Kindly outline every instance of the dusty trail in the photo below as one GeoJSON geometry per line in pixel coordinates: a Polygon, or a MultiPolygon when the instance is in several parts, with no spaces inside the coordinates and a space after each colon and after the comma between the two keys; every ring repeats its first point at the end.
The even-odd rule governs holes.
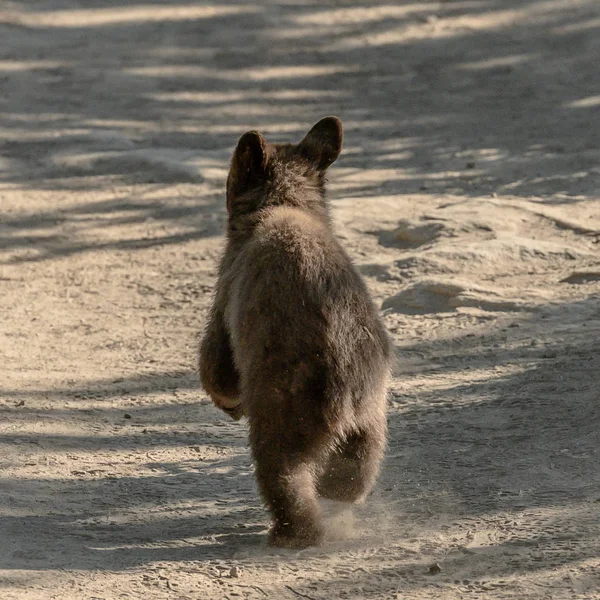
{"type": "Polygon", "coordinates": [[[349,598],[600,598],[600,208],[600,7],[595,0],[501,0],[381,3],[373,2],[143,2],[25,0],[0,3],[0,516],[0,596],[5,600],[105,598],[349,598]],[[264,547],[267,516],[258,502],[243,424],[228,421],[206,401],[193,372],[196,337],[208,308],[224,220],[224,179],[230,152],[241,132],[256,127],[275,140],[293,140],[325,114],[339,114],[346,127],[345,151],[329,174],[332,205],[340,236],[363,272],[396,342],[399,360],[390,401],[390,445],[384,473],[372,500],[351,515],[330,511],[332,533],[346,536],[319,550],[281,553],[264,547]],[[441,565],[441,573],[428,575],[432,563],[441,565]]]}

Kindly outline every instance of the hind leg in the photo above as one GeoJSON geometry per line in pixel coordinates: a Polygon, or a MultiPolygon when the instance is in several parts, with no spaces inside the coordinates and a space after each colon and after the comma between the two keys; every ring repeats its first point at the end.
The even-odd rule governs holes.
{"type": "Polygon", "coordinates": [[[269,537],[269,544],[273,546],[293,548],[303,548],[321,544],[324,532],[321,511],[317,496],[315,482],[315,472],[318,456],[323,454],[321,448],[326,436],[308,434],[288,421],[284,427],[277,415],[267,414],[261,418],[253,412],[250,416],[250,441],[255,461],[257,482],[262,496],[270,511],[273,518],[273,525],[269,537]]]}
{"type": "Polygon", "coordinates": [[[386,445],[386,428],[384,424],[354,430],[341,441],[328,457],[318,479],[317,486],[318,494],[325,498],[345,502],[361,502],[371,490],[379,473],[386,445]]]}

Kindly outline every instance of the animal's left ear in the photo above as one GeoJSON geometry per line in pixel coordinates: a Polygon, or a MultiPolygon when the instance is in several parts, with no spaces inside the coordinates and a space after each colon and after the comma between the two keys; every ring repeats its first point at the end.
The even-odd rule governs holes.
{"type": "Polygon", "coordinates": [[[258,131],[249,131],[242,136],[239,141],[233,155],[227,184],[228,192],[234,195],[240,194],[246,191],[263,180],[265,176],[267,161],[267,145],[263,136],[258,131]]]}
{"type": "Polygon", "coordinates": [[[332,116],[321,119],[318,123],[317,122],[298,146],[298,151],[301,155],[312,163],[319,170],[324,171],[337,159],[342,149],[343,133],[342,123],[339,118],[332,116]]]}

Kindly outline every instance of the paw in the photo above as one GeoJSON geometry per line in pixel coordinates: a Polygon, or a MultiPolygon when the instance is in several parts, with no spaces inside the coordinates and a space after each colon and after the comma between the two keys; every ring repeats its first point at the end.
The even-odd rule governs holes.
{"type": "Polygon", "coordinates": [[[245,414],[244,407],[238,398],[233,398],[222,396],[214,392],[213,391],[210,395],[215,406],[230,416],[233,420],[239,421],[245,414]]]}
{"type": "Polygon", "coordinates": [[[245,414],[242,404],[238,404],[237,406],[233,407],[219,407],[234,420],[239,421],[245,414]]]}
{"type": "Polygon", "coordinates": [[[295,526],[288,524],[274,526],[269,533],[268,544],[273,547],[293,549],[302,549],[322,545],[324,538],[324,531],[320,526],[307,524],[295,526]]]}

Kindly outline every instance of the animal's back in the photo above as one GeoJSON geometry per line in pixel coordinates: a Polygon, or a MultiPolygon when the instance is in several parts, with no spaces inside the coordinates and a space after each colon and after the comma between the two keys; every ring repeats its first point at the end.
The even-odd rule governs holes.
{"type": "Polygon", "coordinates": [[[261,386],[275,387],[285,393],[311,394],[326,403],[328,397],[336,397],[338,401],[360,402],[375,378],[385,377],[389,360],[389,342],[362,281],[348,257],[326,224],[298,209],[278,207],[268,211],[257,228],[236,266],[229,317],[234,353],[243,380],[261,386]]]}

